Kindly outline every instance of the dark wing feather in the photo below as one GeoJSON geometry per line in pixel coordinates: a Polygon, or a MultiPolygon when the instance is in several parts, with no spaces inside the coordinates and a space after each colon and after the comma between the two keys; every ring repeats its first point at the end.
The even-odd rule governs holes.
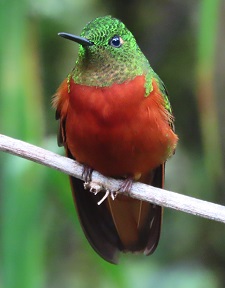
{"type": "Polygon", "coordinates": [[[59,147],[63,146],[66,141],[65,140],[65,119],[61,119],[60,116],[60,114],[58,110],[56,110],[55,117],[56,120],[59,120],[59,127],[57,137],[57,143],[59,147]]]}
{"type": "MultiPolygon", "coordinates": [[[[151,206],[149,218],[150,220],[150,226],[148,234],[148,240],[144,253],[145,255],[149,255],[153,253],[157,247],[159,241],[161,230],[162,218],[163,208],[160,206],[154,204],[150,204],[151,206]]],[[[164,184],[164,176],[165,164],[163,164],[154,170],[153,178],[149,184],[150,184],[155,187],[159,188],[163,188],[164,184]]]]}
{"type": "MultiPolygon", "coordinates": [[[[70,177],[70,181],[72,189],[74,200],[81,224],[86,237],[93,248],[102,258],[111,263],[116,264],[118,261],[118,255],[121,248],[121,243],[116,230],[110,213],[107,206],[107,201],[105,201],[100,205],[97,204],[98,200],[99,202],[103,196],[101,192],[96,195],[84,189],[84,182],[74,177],[70,177]]],[[[68,157],[73,158],[69,152],[68,151],[68,157]]]]}

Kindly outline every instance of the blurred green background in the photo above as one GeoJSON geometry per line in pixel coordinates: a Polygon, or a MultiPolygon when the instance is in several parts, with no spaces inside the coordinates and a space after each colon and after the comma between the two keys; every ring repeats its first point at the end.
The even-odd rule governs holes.
{"type": "MultiPolygon", "coordinates": [[[[148,58],[152,66],[164,81],[168,89],[176,120],[176,130],[180,139],[176,155],[167,163],[166,188],[184,194],[219,203],[225,205],[224,188],[225,122],[225,80],[225,0],[182,0],[108,0],[39,0],[0,0],[0,133],[29,142],[59,153],[64,154],[63,148],[58,148],[56,143],[57,125],[51,105],[52,96],[59,85],[73,67],[77,51],[77,45],[58,37],[57,33],[62,31],[78,34],[86,23],[96,17],[110,14],[121,19],[134,34],[141,48],[148,58]]],[[[14,156],[0,153],[0,288],[69,287],[90,287],[125,288],[142,287],[225,288],[225,228],[223,224],[165,209],[161,240],[157,250],[151,257],[132,255],[122,255],[119,266],[110,265],[98,257],[88,244],[80,228],[73,204],[67,176],[60,173],[14,156]]]]}

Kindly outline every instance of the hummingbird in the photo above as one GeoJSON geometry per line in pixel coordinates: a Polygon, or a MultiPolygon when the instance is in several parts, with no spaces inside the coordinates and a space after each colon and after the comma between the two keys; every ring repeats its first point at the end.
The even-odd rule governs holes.
{"type": "Polygon", "coordinates": [[[79,49],[74,68],[60,86],[53,98],[53,106],[56,110],[56,118],[59,122],[58,144],[65,147],[67,156],[83,164],[90,171],[95,170],[106,176],[124,179],[125,183],[123,187],[127,193],[117,195],[114,201],[111,196],[102,202],[102,191],[96,195],[85,190],[82,180],[70,176],[70,181],[75,204],[83,231],[91,246],[102,258],[111,263],[117,264],[120,252],[142,253],[146,255],[152,254],[158,245],[161,230],[162,216],[162,207],[129,197],[129,190],[133,182],[137,181],[161,188],[164,187],[165,162],[174,154],[178,139],[174,131],[174,119],[166,88],[163,82],[153,70],[132,34],[121,21],[110,16],[96,18],[87,24],[82,31],[80,36],[62,32],[58,35],[79,44],[79,49]]]}

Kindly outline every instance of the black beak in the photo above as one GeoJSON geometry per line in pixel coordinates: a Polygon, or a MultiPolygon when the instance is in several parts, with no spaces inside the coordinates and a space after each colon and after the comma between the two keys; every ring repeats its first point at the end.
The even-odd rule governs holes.
{"type": "Polygon", "coordinates": [[[82,45],[83,46],[90,46],[94,45],[94,43],[83,37],[77,36],[72,34],[61,32],[57,34],[62,37],[73,41],[82,45]]]}

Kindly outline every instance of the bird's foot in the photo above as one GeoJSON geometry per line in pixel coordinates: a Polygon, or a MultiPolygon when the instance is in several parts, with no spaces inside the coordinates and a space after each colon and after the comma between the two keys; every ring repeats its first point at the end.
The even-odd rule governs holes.
{"type": "MultiPolygon", "coordinates": [[[[124,180],[124,181],[117,191],[113,191],[108,189],[106,191],[105,189],[105,194],[102,198],[97,204],[99,205],[104,202],[105,198],[106,200],[108,196],[110,196],[112,200],[115,200],[119,192],[120,192],[124,193],[129,194],[130,191],[132,187],[133,181],[133,177],[129,177],[124,180]]],[[[94,193],[96,194],[103,189],[99,189],[100,190],[94,193]]]]}
{"type": "Polygon", "coordinates": [[[82,171],[82,176],[84,180],[84,187],[85,189],[89,189],[90,188],[90,184],[91,182],[93,169],[91,167],[84,165],[83,172],[82,171]]]}
{"type": "Polygon", "coordinates": [[[102,185],[98,183],[91,181],[92,180],[91,178],[93,170],[93,169],[88,166],[84,166],[83,173],[82,175],[84,179],[85,183],[84,182],[84,187],[86,190],[89,189],[89,191],[95,195],[96,195],[100,192],[105,192],[104,196],[96,203],[99,205],[100,205],[106,200],[108,196],[111,197],[112,200],[115,200],[117,196],[120,192],[123,194],[129,195],[129,194],[131,190],[134,178],[130,176],[125,179],[120,186],[116,191],[108,189],[107,189],[102,185]]]}
{"type": "Polygon", "coordinates": [[[92,181],[92,182],[87,183],[85,189],[89,189],[89,191],[95,195],[96,195],[100,192],[104,193],[105,192],[104,196],[96,203],[99,205],[100,205],[106,200],[109,195],[113,201],[116,197],[118,193],[117,191],[111,191],[110,189],[106,189],[100,184],[92,181]]]}
{"type": "Polygon", "coordinates": [[[131,177],[127,177],[123,182],[116,193],[121,192],[125,194],[129,195],[130,192],[133,184],[134,178],[130,176],[131,177]]]}

